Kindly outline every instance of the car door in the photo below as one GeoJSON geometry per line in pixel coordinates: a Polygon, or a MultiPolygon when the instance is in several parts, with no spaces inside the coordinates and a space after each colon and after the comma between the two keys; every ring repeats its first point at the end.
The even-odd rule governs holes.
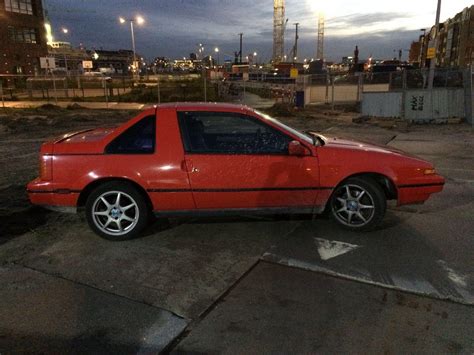
{"type": "Polygon", "coordinates": [[[317,158],[313,156],[289,156],[288,145],[295,138],[251,115],[231,112],[178,111],[179,123],[185,151],[185,167],[188,172],[193,195],[197,209],[250,209],[273,208],[313,208],[318,192],[319,175],[317,158]]]}

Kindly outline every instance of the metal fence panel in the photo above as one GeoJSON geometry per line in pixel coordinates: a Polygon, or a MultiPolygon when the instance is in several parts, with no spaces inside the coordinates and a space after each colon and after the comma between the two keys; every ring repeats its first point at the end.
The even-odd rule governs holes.
{"type": "Polygon", "coordinates": [[[399,118],[402,116],[402,108],[403,92],[365,92],[362,103],[362,116],[376,117],[399,118]]]}
{"type": "Polygon", "coordinates": [[[427,90],[407,90],[405,96],[404,110],[406,119],[410,121],[427,121],[441,119],[446,119],[452,117],[465,118],[464,103],[464,89],[434,89],[433,91],[427,90]]]}

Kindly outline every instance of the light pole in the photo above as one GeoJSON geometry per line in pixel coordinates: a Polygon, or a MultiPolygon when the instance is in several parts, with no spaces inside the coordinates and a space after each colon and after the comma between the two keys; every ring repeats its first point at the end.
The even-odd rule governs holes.
{"type": "Polygon", "coordinates": [[[135,21],[138,25],[142,25],[145,21],[142,16],[138,16],[134,19],[130,19],[126,20],[125,18],[121,17],[120,16],[119,20],[122,25],[128,21],[130,22],[130,26],[132,42],[133,58],[133,64],[132,66],[134,75],[136,71],[138,66],[137,67],[136,54],[135,42],[134,29],[134,25],[135,21]]]}
{"type": "MultiPolygon", "coordinates": [[[[65,52],[63,53],[64,57],[65,67],[66,71],[66,75],[68,75],[68,71],[67,56],[65,52]]],[[[62,29],[61,27],[61,31],[62,31],[64,35],[66,35],[70,32],[69,31],[67,28],[63,27],[62,29]]]]}
{"type": "Polygon", "coordinates": [[[420,68],[422,69],[424,67],[423,64],[423,58],[424,44],[426,37],[426,29],[424,28],[419,30],[423,32],[420,49],[420,54],[419,58],[420,68]]]}
{"type": "Polygon", "coordinates": [[[434,46],[435,50],[435,55],[434,57],[430,59],[430,66],[428,80],[428,89],[431,90],[433,89],[434,76],[435,72],[436,56],[436,52],[438,45],[438,41],[439,33],[438,35],[440,18],[441,6],[441,0],[438,0],[436,17],[435,30],[434,46]]]}
{"type": "Polygon", "coordinates": [[[256,67],[258,64],[257,56],[257,52],[254,52],[253,54],[253,58],[252,59],[256,62],[254,63],[256,67]]]}
{"type": "Polygon", "coordinates": [[[220,58],[219,48],[217,47],[215,48],[215,52],[217,55],[217,66],[219,66],[220,58]]]}

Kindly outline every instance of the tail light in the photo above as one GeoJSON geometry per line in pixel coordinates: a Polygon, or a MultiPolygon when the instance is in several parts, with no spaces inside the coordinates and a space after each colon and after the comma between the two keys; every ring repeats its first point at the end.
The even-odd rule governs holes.
{"type": "Polygon", "coordinates": [[[41,180],[48,181],[52,180],[52,160],[53,160],[52,156],[48,155],[40,155],[40,176],[41,180]]]}

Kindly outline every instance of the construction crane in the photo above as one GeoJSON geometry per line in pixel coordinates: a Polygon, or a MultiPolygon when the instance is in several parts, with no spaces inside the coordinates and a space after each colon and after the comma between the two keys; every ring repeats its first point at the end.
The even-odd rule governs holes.
{"type": "Polygon", "coordinates": [[[299,23],[295,23],[295,42],[293,47],[292,52],[293,63],[296,62],[298,54],[298,49],[299,31],[299,23]]]}
{"type": "Polygon", "coordinates": [[[318,30],[317,45],[316,58],[319,60],[324,60],[324,40],[325,22],[325,18],[324,14],[321,12],[319,13],[318,22],[318,30]]]}
{"type": "Polygon", "coordinates": [[[281,62],[284,56],[284,40],[285,30],[286,24],[288,20],[285,21],[285,0],[274,0],[274,8],[273,31],[273,54],[272,58],[274,63],[278,63],[281,62]]]}

